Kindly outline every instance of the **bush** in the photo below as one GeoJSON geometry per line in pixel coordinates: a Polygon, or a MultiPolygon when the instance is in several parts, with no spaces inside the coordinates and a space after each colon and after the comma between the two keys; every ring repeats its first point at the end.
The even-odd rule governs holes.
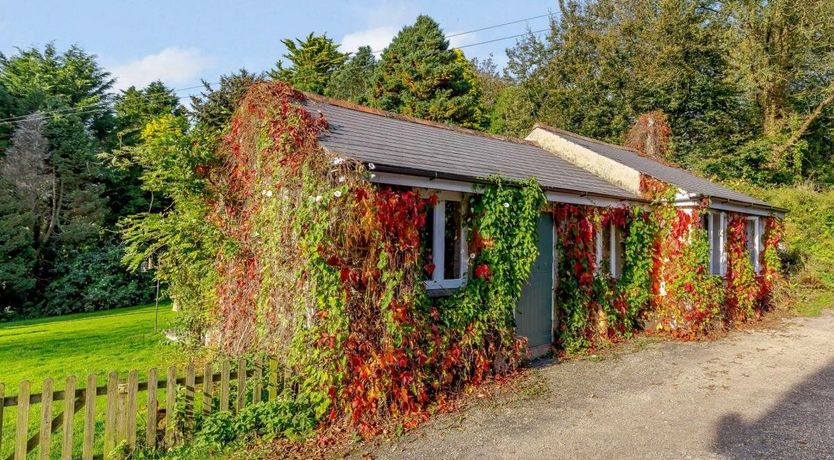
{"type": "Polygon", "coordinates": [[[787,246],[780,249],[780,256],[785,270],[789,273],[793,270],[797,275],[796,280],[805,287],[834,289],[834,189],[817,187],[810,183],[798,186],[792,186],[765,188],[746,187],[748,192],[765,200],[772,204],[789,209],[784,221],[784,240],[787,246]]]}
{"type": "Polygon", "coordinates": [[[285,437],[291,439],[302,439],[315,429],[317,421],[313,404],[308,401],[301,396],[294,396],[284,393],[275,399],[247,406],[237,416],[228,411],[219,412],[205,418],[202,422],[197,438],[197,443],[212,448],[220,448],[237,440],[253,436],[271,439],[279,437],[285,437]]]}
{"type": "Polygon", "coordinates": [[[54,269],[55,278],[44,289],[44,299],[38,309],[38,314],[49,315],[61,315],[71,313],[104,310],[147,303],[153,300],[154,286],[151,277],[146,273],[130,273],[122,264],[123,248],[114,237],[95,245],[90,245],[79,249],[62,252],[57,258],[54,269]]]}

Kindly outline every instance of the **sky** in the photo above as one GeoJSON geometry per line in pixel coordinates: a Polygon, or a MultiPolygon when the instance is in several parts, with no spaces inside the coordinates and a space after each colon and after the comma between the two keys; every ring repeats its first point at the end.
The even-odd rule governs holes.
{"type": "MultiPolygon", "coordinates": [[[[100,64],[117,78],[116,89],[122,89],[134,85],[141,86],[158,79],[175,88],[180,98],[198,92],[201,79],[215,83],[219,76],[243,68],[255,72],[269,70],[286,51],[280,39],[302,37],[312,32],[325,34],[342,44],[341,51],[354,51],[364,44],[381,51],[401,27],[413,23],[418,14],[428,14],[439,23],[447,35],[464,32],[555,12],[556,4],[553,0],[489,1],[330,1],[316,0],[272,1],[154,0],[68,1],[0,0],[0,51],[8,56],[15,54],[17,48],[41,47],[53,41],[61,51],[74,44],[97,56],[100,64]]],[[[505,49],[514,45],[516,38],[471,46],[477,43],[547,28],[548,17],[541,18],[449,38],[452,46],[462,46],[467,57],[485,58],[492,55],[499,67],[506,63],[505,49]]]]}

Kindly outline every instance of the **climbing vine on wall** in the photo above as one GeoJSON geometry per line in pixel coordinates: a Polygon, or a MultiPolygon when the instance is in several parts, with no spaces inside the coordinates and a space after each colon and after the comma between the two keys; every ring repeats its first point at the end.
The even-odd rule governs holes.
{"type": "Polygon", "coordinates": [[[647,313],[647,320],[655,325],[655,330],[668,332],[677,337],[692,337],[708,332],[711,328],[720,325],[719,316],[723,299],[723,290],[720,278],[711,276],[709,269],[709,244],[707,232],[700,225],[704,204],[699,208],[679,209],[670,204],[657,204],[654,211],[658,232],[655,238],[653,273],[653,299],[651,312],[647,313]]]}
{"type": "Polygon", "coordinates": [[[515,183],[493,178],[466,202],[471,269],[466,286],[447,298],[430,298],[425,291],[421,234],[433,196],[422,196],[412,189],[371,184],[372,167],[342,157],[319,146],[317,138],[327,127],[326,120],[303,109],[304,96],[281,82],[255,85],[240,103],[218,155],[226,161],[208,172],[216,189],[210,200],[211,219],[231,243],[216,255],[218,271],[216,327],[223,352],[236,355],[265,350],[282,357],[300,397],[312,404],[317,417],[328,422],[346,420],[364,435],[373,435],[388,421],[397,420],[408,428],[423,419],[431,402],[441,402],[464,385],[514,370],[525,349],[514,333],[514,310],[536,254],[536,223],[544,198],[536,182],[515,183]]]}
{"type": "Polygon", "coordinates": [[[560,310],[558,337],[559,345],[570,352],[589,347],[596,347],[602,342],[629,335],[637,328],[640,315],[648,305],[650,294],[651,243],[654,237],[655,230],[649,214],[638,208],[605,208],[562,204],[556,206],[554,211],[559,245],[557,299],[560,310]],[[612,278],[597,266],[596,239],[600,230],[613,224],[613,229],[622,233],[624,240],[623,268],[619,278],[612,278]]]}
{"type": "Polygon", "coordinates": [[[756,301],[758,290],[753,264],[747,247],[748,243],[746,231],[747,218],[740,214],[730,214],[727,230],[727,261],[726,284],[727,296],[725,306],[725,316],[727,321],[733,323],[739,323],[754,317],[756,313],[756,301]]]}
{"type": "Polygon", "coordinates": [[[523,286],[529,277],[531,266],[538,255],[536,231],[540,211],[545,201],[540,188],[535,181],[511,182],[492,177],[490,183],[482,187],[479,193],[469,196],[469,253],[472,275],[465,287],[451,296],[437,303],[442,325],[447,332],[445,339],[460,362],[460,366],[442,371],[441,378],[450,379],[449,371],[459,372],[458,379],[468,381],[479,382],[493,370],[504,372],[514,369],[519,363],[525,349],[525,344],[517,340],[514,334],[515,321],[514,316],[523,286]]]}

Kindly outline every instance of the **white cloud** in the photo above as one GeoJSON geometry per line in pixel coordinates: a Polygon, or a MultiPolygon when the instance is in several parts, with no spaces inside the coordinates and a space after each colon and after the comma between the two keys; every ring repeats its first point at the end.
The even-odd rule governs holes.
{"type": "Polygon", "coordinates": [[[149,55],[122,65],[113,67],[112,72],[117,80],[115,85],[116,89],[125,89],[133,85],[138,87],[142,87],[155,80],[161,80],[170,85],[176,85],[193,81],[210,65],[212,59],[195,48],[168,47],[155,54],[149,55]]]}
{"type": "Polygon", "coordinates": [[[378,53],[387,47],[400,28],[396,26],[383,26],[354,32],[346,35],[342,38],[340,50],[346,52],[356,52],[360,46],[370,46],[372,50],[378,53]]]}

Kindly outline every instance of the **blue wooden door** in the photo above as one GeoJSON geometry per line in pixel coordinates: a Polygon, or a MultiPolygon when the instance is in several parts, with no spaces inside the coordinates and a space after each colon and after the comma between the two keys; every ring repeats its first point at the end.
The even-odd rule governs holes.
{"type": "Polygon", "coordinates": [[[516,315],[517,334],[528,338],[528,347],[535,347],[552,343],[553,268],[553,216],[549,213],[541,213],[537,224],[538,256],[531,268],[530,276],[527,283],[523,288],[516,315]]]}

